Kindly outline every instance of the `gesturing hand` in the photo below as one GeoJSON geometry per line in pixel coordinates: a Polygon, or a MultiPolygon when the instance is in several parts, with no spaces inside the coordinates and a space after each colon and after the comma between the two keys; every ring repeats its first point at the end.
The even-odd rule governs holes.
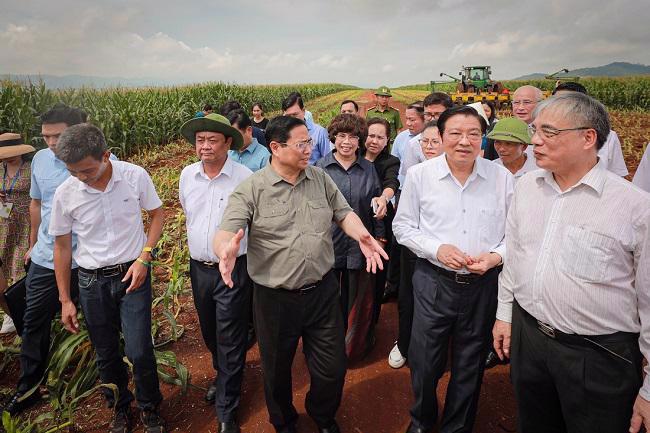
{"type": "Polygon", "coordinates": [[[231,275],[234,268],[241,241],[244,237],[244,233],[243,229],[240,229],[230,240],[225,248],[223,248],[221,256],[219,258],[219,269],[225,284],[229,287],[233,287],[234,283],[231,275]]]}
{"type": "Polygon", "coordinates": [[[442,244],[438,249],[436,257],[443,264],[454,270],[459,270],[466,265],[471,262],[471,258],[468,256],[455,246],[450,244],[442,244]]]}
{"type": "Polygon", "coordinates": [[[389,257],[377,241],[373,237],[366,233],[360,237],[359,242],[360,249],[366,258],[366,272],[376,273],[377,267],[381,270],[383,270],[383,263],[381,259],[382,257],[389,261],[389,257]]]}

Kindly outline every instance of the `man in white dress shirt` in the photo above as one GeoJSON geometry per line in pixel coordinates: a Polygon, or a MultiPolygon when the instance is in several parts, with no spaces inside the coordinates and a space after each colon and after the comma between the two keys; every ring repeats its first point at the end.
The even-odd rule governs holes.
{"type": "Polygon", "coordinates": [[[231,288],[224,283],[219,270],[218,259],[211,248],[212,240],[218,229],[231,192],[245,179],[252,174],[251,170],[228,157],[228,150],[242,148],[243,136],[224,116],[211,114],[205,117],[193,119],[185,123],[181,130],[184,137],[194,145],[199,161],[184,168],[179,180],[179,198],[185,214],[190,258],[190,274],[192,290],[204,342],[212,354],[212,364],[218,375],[205,396],[207,401],[214,402],[219,423],[218,433],[238,433],[239,429],[237,417],[247,344],[247,335],[252,289],[252,284],[246,269],[246,239],[242,240],[232,276],[235,285],[231,288]]]}
{"type": "Polygon", "coordinates": [[[491,343],[490,330],[497,304],[497,279],[505,249],[505,220],[513,190],[514,178],[506,169],[480,157],[481,144],[487,125],[483,118],[471,107],[462,106],[446,110],[438,120],[444,154],[412,167],[408,173],[393,227],[398,242],[412,251],[418,256],[413,276],[414,310],[413,326],[408,356],[415,400],[407,433],[424,433],[432,431],[438,417],[436,390],[437,384],[445,369],[448,348],[451,340],[452,360],[451,375],[439,432],[472,432],[486,357],[491,343]]]}
{"type": "Polygon", "coordinates": [[[73,257],[78,266],[79,300],[96,357],[101,381],[117,385],[119,397],[116,401],[112,390],[104,389],[109,405],[114,408],[114,418],[110,427],[110,433],[131,432],[129,409],[133,396],[128,387],[128,370],[120,349],[120,329],[125,341],[124,353],[132,365],[138,406],[141,410],[141,419],[147,433],[166,432],[165,424],[157,410],[162,398],[160,390],[151,334],[151,309],[152,295],[150,273],[151,260],[155,257],[154,248],[162,232],[163,218],[162,203],[147,172],[142,168],[126,162],[112,161],[102,132],[93,125],[83,123],[68,127],[61,135],[55,150],[56,157],[65,163],[71,175],[55,191],[48,234],[56,237],[54,247],[54,268],[62,306],[61,319],[66,329],[76,334],[79,329],[76,308],[70,297],[71,263],[73,257]],[[141,212],[144,208],[150,219],[149,232],[145,235],[141,212]],[[77,249],[72,250],[72,234],[77,235],[77,249]]]}
{"type": "Polygon", "coordinates": [[[532,172],[519,179],[507,221],[506,236],[508,252],[499,282],[499,301],[494,332],[494,347],[500,357],[511,357],[511,374],[518,410],[518,431],[524,433],[569,432],[638,432],[642,423],[650,427],[650,376],[642,377],[642,358],[650,358],[650,195],[605,169],[597,154],[611,128],[605,106],[588,96],[577,92],[568,92],[540,102],[529,130],[539,170],[532,172]]]}

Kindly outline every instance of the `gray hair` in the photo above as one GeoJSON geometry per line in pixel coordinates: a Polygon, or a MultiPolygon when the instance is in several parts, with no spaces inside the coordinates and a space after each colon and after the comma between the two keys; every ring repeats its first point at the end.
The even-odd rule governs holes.
{"type": "Polygon", "coordinates": [[[524,85],[519,87],[515,90],[513,94],[513,99],[516,95],[518,91],[519,92],[527,90],[532,90],[535,95],[536,102],[537,101],[541,101],[543,98],[544,94],[542,90],[534,86],[530,85],[524,85]]]}
{"type": "Polygon", "coordinates": [[[56,157],[65,163],[76,163],[90,156],[97,160],[101,160],[103,155],[108,149],[105,138],[101,130],[92,124],[86,123],[82,123],[66,128],[59,138],[55,152],[56,157]]]}
{"type": "Polygon", "coordinates": [[[611,127],[608,112],[604,105],[597,100],[587,95],[577,92],[563,92],[563,93],[550,97],[537,105],[533,113],[533,120],[542,112],[548,109],[559,112],[564,117],[568,118],[577,127],[587,127],[595,130],[597,135],[596,147],[599,151],[603,146],[610,132],[611,127]]]}

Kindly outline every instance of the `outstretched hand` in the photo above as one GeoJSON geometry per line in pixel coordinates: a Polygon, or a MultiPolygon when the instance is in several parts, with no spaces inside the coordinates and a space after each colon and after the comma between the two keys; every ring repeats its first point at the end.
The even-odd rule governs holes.
{"type": "Polygon", "coordinates": [[[374,239],[369,233],[360,236],[359,243],[360,248],[366,259],[366,272],[376,273],[377,269],[383,270],[382,256],[385,260],[390,260],[387,254],[383,249],[377,240],[374,239]]]}
{"type": "Polygon", "coordinates": [[[230,240],[225,248],[223,248],[222,253],[219,257],[219,269],[224,283],[229,287],[233,287],[234,283],[232,279],[232,272],[234,268],[241,241],[244,236],[244,229],[240,229],[230,240]]]}

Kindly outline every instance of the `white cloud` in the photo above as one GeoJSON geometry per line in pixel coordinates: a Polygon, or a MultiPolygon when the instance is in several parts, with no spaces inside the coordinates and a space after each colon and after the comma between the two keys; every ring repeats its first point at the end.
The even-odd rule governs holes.
{"type": "Polygon", "coordinates": [[[25,25],[17,25],[10,23],[5,31],[0,33],[0,40],[4,41],[8,44],[13,47],[20,45],[27,45],[32,44],[34,40],[33,35],[29,28],[25,25]]]}

